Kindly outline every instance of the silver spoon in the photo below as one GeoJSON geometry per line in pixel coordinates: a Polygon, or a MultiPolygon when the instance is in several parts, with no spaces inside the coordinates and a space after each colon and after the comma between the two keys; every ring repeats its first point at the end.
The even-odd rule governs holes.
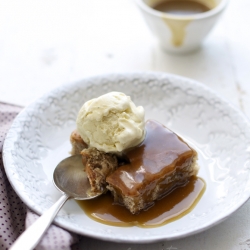
{"type": "Polygon", "coordinates": [[[73,198],[77,200],[85,200],[92,199],[102,194],[102,193],[97,194],[93,195],[90,191],[90,186],[82,161],[81,155],[74,155],[63,160],[58,164],[54,171],[53,178],[54,184],[59,190],[63,192],[62,197],[49,209],[26,230],[21,235],[15,242],[9,250],[29,250],[33,249],[37,245],[57,214],[61,208],[68,199],[73,198]]]}

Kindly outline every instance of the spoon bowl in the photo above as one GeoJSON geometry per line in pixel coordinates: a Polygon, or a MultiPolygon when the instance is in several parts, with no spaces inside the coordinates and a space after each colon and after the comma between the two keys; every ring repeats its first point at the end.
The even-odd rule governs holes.
{"type": "Polygon", "coordinates": [[[103,193],[95,193],[91,192],[91,187],[83,164],[81,155],[74,155],[63,160],[57,165],[54,171],[53,176],[53,180],[56,187],[63,193],[62,197],[35,222],[23,233],[21,235],[12,246],[9,250],[30,250],[35,248],[59,211],[66,201],[71,198],[78,200],[86,200],[95,198],[103,193]]]}
{"type": "Polygon", "coordinates": [[[74,155],[63,160],[58,164],[54,171],[53,176],[53,180],[56,187],[62,192],[66,194],[71,198],[78,200],[83,200],[92,199],[102,194],[102,193],[95,194],[91,192],[91,187],[87,175],[85,171],[85,167],[83,164],[81,155],[74,155]]]}

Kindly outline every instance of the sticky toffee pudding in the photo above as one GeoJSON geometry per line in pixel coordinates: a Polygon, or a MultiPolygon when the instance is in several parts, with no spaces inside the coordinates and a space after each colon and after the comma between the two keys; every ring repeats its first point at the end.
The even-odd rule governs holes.
{"type": "Polygon", "coordinates": [[[135,214],[146,209],[154,204],[154,201],[162,197],[177,186],[181,186],[186,184],[191,176],[195,176],[199,170],[196,162],[197,158],[197,154],[195,150],[188,146],[181,138],[161,124],[152,120],[146,121],[146,137],[142,143],[127,152],[124,153],[129,160],[130,163],[120,167],[106,178],[108,184],[107,188],[110,190],[114,197],[114,202],[125,206],[133,214],[135,214]]]}

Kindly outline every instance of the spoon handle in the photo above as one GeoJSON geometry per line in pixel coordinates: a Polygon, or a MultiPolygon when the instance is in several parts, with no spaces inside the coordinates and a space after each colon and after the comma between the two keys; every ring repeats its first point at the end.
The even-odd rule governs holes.
{"type": "Polygon", "coordinates": [[[45,232],[50,225],[60,209],[69,198],[65,193],[60,199],[41,216],[27,229],[23,232],[15,242],[10,249],[11,250],[21,250],[19,249],[26,250],[31,250],[36,247],[45,232]]]}

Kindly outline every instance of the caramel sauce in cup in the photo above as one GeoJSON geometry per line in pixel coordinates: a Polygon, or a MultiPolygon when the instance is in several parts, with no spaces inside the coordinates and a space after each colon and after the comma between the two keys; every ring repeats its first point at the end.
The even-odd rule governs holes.
{"type": "Polygon", "coordinates": [[[205,4],[201,2],[190,0],[165,0],[165,1],[157,3],[157,4],[152,6],[153,9],[163,12],[176,15],[190,15],[202,13],[210,10],[211,8],[211,6],[216,6],[214,2],[211,3],[213,4],[205,4]]]}

